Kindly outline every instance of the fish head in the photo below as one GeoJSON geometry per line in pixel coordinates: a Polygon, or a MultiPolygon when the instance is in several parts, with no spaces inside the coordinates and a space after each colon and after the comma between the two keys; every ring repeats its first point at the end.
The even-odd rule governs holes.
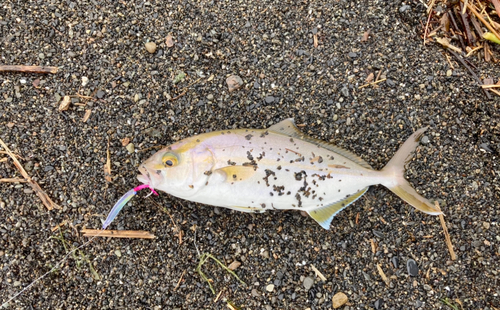
{"type": "Polygon", "coordinates": [[[191,159],[188,152],[188,154],[175,151],[172,147],[167,147],[154,154],[139,166],[139,171],[141,174],[137,177],[139,181],[152,187],[162,190],[169,188],[168,192],[189,182],[189,180],[191,173],[191,159]]]}
{"type": "Polygon", "coordinates": [[[165,148],[154,154],[140,165],[138,179],[142,183],[147,184],[154,188],[161,190],[179,197],[188,197],[196,192],[196,190],[201,187],[197,185],[206,183],[208,177],[206,171],[210,171],[213,167],[215,161],[210,150],[196,141],[188,138],[165,148]]]}

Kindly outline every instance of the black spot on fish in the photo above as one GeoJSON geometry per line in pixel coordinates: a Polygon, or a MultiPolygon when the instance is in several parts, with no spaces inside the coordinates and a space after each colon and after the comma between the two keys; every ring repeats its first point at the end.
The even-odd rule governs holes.
{"type": "Polygon", "coordinates": [[[252,140],[250,139],[254,136],[250,134],[249,134],[244,137],[248,140],[252,140]]]}
{"type": "Polygon", "coordinates": [[[212,171],[205,171],[204,174],[208,176],[212,174],[212,171]]]}
{"type": "Polygon", "coordinates": [[[281,170],[282,169],[281,165],[277,167],[277,170],[281,170]]]}
{"type": "Polygon", "coordinates": [[[237,175],[235,174],[234,173],[232,177],[235,179],[237,178],[237,175]]]}
{"type": "Polygon", "coordinates": [[[200,139],[196,139],[196,142],[200,142],[200,139]]]}
{"type": "Polygon", "coordinates": [[[159,176],[161,174],[161,170],[156,170],[156,172],[159,176]]]}
{"type": "Polygon", "coordinates": [[[275,172],[271,171],[273,170],[265,169],[266,176],[262,179],[264,179],[266,183],[266,186],[270,186],[269,182],[267,181],[269,181],[269,177],[271,176],[275,176],[275,172]]]}
{"type": "Polygon", "coordinates": [[[232,165],[232,166],[236,165],[236,162],[232,162],[231,160],[228,160],[227,164],[228,162],[228,165],[232,165]]]}
{"type": "Polygon", "coordinates": [[[285,194],[290,195],[292,193],[289,191],[285,194]]]}
{"type": "Polygon", "coordinates": [[[320,156],[319,155],[318,163],[322,163],[323,162],[323,158],[320,156]]]}
{"type": "Polygon", "coordinates": [[[265,203],[262,203],[261,206],[263,209],[267,206],[266,205],[265,203]]]}
{"type": "Polygon", "coordinates": [[[321,201],[323,201],[323,197],[321,197],[317,198],[321,201]]]}
{"type": "Polygon", "coordinates": [[[301,195],[298,193],[296,193],[295,198],[297,199],[298,203],[298,204],[299,209],[302,205],[301,199],[301,195]]]}
{"type": "Polygon", "coordinates": [[[292,142],[294,142],[293,138],[290,138],[290,142],[294,143],[292,142]]]}
{"type": "Polygon", "coordinates": [[[251,161],[254,159],[253,156],[252,156],[250,151],[247,151],[247,159],[251,161]]]}
{"type": "Polygon", "coordinates": [[[270,196],[274,196],[275,195],[271,192],[270,191],[270,196]]]}
{"type": "Polygon", "coordinates": [[[266,131],[259,136],[262,138],[266,137],[265,136],[269,134],[268,131],[266,131]]]}

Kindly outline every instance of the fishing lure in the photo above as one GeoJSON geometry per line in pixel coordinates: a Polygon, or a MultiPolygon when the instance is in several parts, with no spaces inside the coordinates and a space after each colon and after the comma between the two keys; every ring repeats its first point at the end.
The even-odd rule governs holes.
{"type": "Polygon", "coordinates": [[[158,194],[150,185],[146,184],[142,184],[142,185],[136,187],[132,189],[122,196],[115,204],[109,213],[108,216],[103,224],[102,229],[103,230],[105,230],[111,223],[116,217],[121,210],[137,193],[139,191],[146,188],[148,188],[152,191],[146,197],[150,196],[152,194],[158,196],[158,194]]]}

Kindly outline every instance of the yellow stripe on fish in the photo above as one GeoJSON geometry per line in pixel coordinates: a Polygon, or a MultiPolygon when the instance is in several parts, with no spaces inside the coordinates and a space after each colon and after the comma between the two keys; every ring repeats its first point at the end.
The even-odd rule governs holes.
{"type": "Polygon", "coordinates": [[[209,205],[224,207],[246,212],[261,212],[273,209],[295,209],[305,211],[324,228],[328,229],[335,214],[363,195],[369,186],[382,184],[411,205],[426,213],[436,215],[442,212],[414,190],[404,177],[404,166],[414,151],[422,134],[427,128],[418,130],[407,140],[386,167],[379,171],[373,170],[368,163],[353,153],[326,142],[308,136],[298,130],[292,119],[287,119],[267,129],[243,129],[220,131],[202,134],[182,140],[161,150],[140,165],[139,169],[141,173],[138,178],[141,182],[180,198],[209,205]]]}

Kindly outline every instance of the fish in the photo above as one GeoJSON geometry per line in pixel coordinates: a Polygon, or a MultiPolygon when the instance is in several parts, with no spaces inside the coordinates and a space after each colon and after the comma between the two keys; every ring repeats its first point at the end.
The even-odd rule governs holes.
{"type": "Polygon", "coordinates": [[[295,210],[306,211],[322,228],[329,229],[334,216],[361,197],[372,185],[382,185],[415,208],[427,214],[438,215],[442,213],[440,209],[418,193],[404,177],[405,166],[412,157],[422,135],[428,128],[419,129],[410,136],[383,169],[376,171],[363,159],[349,151],[324,141],[309,136],[300,131],[290,117],[266,129],[241,129],[216,131],[188,137],[162,149],[140,164],[138,180],[149,187],[165,192],[173,196],[202,204],[233,209],[238,211],[259,213],[271,210],[295,210]]]}

